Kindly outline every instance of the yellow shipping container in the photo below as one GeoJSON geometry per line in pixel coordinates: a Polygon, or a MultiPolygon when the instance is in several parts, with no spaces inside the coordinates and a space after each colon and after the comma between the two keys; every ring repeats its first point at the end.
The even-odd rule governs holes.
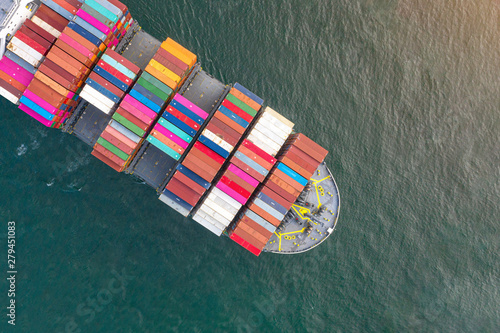
{"type": "Polygon", "coordinates": [[[162,43],[161,47],[169,52],[183,62],[187,64],[191,67],[196,63],[197,58],[195,54],[189,51],[174,41],[170,38],[169,38],[164,42],[162,43]]]}
{"type": "Polygon", "coordinates": [[[175,91],[177,87],[177,83],[168,77],[160,71],[152,66],[150,63],[146,68],[145,71],[147,72],[165,84],[173,90],[175,91]]]}
{"type": "Polygon", "coordinates": [[[149,64],[158,70],[178,84],[181,80],[181,78],[176,74],[163,65],[157,61],[153,59],[152,59],[149,64]]]}

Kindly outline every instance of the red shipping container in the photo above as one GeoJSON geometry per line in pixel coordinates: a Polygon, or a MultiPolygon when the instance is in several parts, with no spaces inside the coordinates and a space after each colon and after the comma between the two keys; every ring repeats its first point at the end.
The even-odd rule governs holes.
{"type": "Polygon", "coordinates": [[[128,155],[131,155],[134,151],[135,149],[129,146],[108,132],[104,131],[101,135],[102,138],[109,142],[117,148],[119,149],[128,155]]]}
{"type": "Polygon", "coordinates": [[[246,190],[235,182],[231,180],[226,176],[222,176],[220,180],[220,182],[221,182],[226,185],[237,193],[241,195],[245,198],[248,199],[250,196],[251,194],[252,193],[246,190]]]}
{"type": "Polygon", "coordinates": [[[91,72],[89,76],[89,78],[93,80],[100,85],[105,88],[113,94],[120,98],[122,98],[125,94],[125,92],[120,89],[99,75],[95,72],[91,72]]]}
{"type": "Polygon", "coordinates": [[[297,197],[289,193],[277,184],[269,180],[266,180],[265,182],[265,186],[271,189],[285,199],[286,201],[291,202],[295,202],[297,198],[297,197]]]}
{"type": "Polygon", "coordinates": [[[236,175],[232,172],[228,170],[225,171],[224,176],[228,178],[240,186],[251,194],[252,194],[255,189],[254,187],[241,178],[236,175]]]}
{"type": "MultiPolygon", "coordinates": [[[[214,124],[211,120],[207,125],[206,129],[213,133],[234,147],[235,146],[236,146],[240,138],[236,138],[232,136],[228,133],[214,124]]],[[[213,119],[216,120],[218,119],[213,119]]]]}
{"type": "Polygon", "coordinates": [[[93,65],[93,61],[87,56],[83,54],[60,39],[58,39],[54,45],[74,58],[87,67],[91,67],[93,65]]]}
{"type": "Polygon", "coordinates": [[[124,74],[119,71],[109,64],[102,60],[100,60],[97,65],[114,76],[119,80],[129,86],[131,85],[132,81],[131,79],[124,74]]]}
{"type": "MultiPolygon", "coordinates": [[[[52,43],[48,41],[37,33],[30,29],[25,25],[23,25],[17,32],[21,32],[34,41],[46,50],[50,49],[53,43],[52,43]]],[[[42,30],[44,29],[39,29],[42,30]]]]}
{"type": "Polygon", "coordinates": [[[300,133],[293,136],[293,138],[290,143],[299,148],[318,162],[320,163],[323,162],[328,153],[328,151],[315,142],[313,141],[302,133],[300,133]]]}
{"type": "Polygon", "coordinates": [[[196,192],[201,196],[205,193],[206,189],[182,173],[178,171],[177,170],[175,174],[174,174],[173,178],[177,179],[184,184],[196,192]]]}
{"type": "Polygon", "coordinates": [[[82,4],[77,1],[76,2],[69,0],[51,0],[53,1],[60,6],[65,9],[72,14],[76,14],[77,10],[81,7],[82,4]],[[78,3],[77,7],[76,4],[76,3],[78,3]]]}
{"type": "Polygon", "coordinates": [[[253,211],[255,213],[270,223],[274,226],[277,227],[280,225],[281,221],[274,217],[270,214],[252,202],[247,204],[247,207],[253,211]]]}
{"type": "Polygon", "coordinates": [[[261,252],[262,251],[258,249],[254,246],[249,243],[239,236],[234,233],[231,233],[230,238],[231,239],[241,246],[249,251],[253,254],[257,256],[259,256],[261,252]]]}
{"type": "Polygon", "coordinates": [[[46,40],[51,44],[54,44],[57,39],[56,37],[55,37],[44,29],[39,26],[29,19],[24,22],[25,26],[42,37],[46,40]]]}
{"type": "Polygon", "coordinates": [[[273,166],[273,164],[265,160],[260,156],[255,153],[243,145],[241,145],[238,149],[238,151],[242,153],[249,158],[267,170],[271,170],[273,166]]]}
{"type": "Polygon", "coordinates": [[[243,146],[244,146],[255,153],[262,158],[272,165],[276,164],[276,159],[272,156],[260,148],[250,141],[245,139],[243,142],[243,146]]]}
{"type": "Polygon", "coordinates": [[[233,234],[235,234],[239,236],[255,247],[259,249],[259,250],[264,248],[266,244],[267,243],[260,240],[259,240],[238,225],[233,231],[233,234]]]}
{"type": "MultiPolygon", "coordinates": [[[[77,84],[75,84],[69,81],[64,77],[60,75],[50,68],[48,66],[46,62],[46,60],[39,68],[38,72],[34,76],[38,78],[39,73],[44,75],[49,78],[51,78],[54,82],[58,84],[65,89],[69,91],[76,91],[78,88],[77,84]]],[[[74,81],[78,80],[75,78],[73,78],[74,81]]],[[[57,89],[54,86],[53,89],[57,89]]],[[[65,97],[68,94],[64,94],[65,97]]],[[[65,72],[68,74],[70,73],[65,72]]]]}
{"type": "Polygon", "coordinates": [[[183,77],[185,72],[178,67],[174,64],[162,56],[157,52],[153,58],[155,60],[162,65],[178,76],[182,78],[183,77]]]}
{"type": "Polygon", "coordinates": [[[180,120],[193,129],[197,131],[200,129],[200,125],[196,122],[173,107],[169,105],[167,109],[167,112],[171,114],[175,117],[180,120]]]}
{"type": "Polygon", "coordinates": [[[181,164],[185,166],[189,169],[194,172],[208,182],[211,182],[215,176],[216,175],[210,167],[195,157],[189,157],[189,153],[188,155],[181,164]]]}
{"type": "Polygon", "coordinates": [[[297,147],[292,145],[285,151],[284,155],[288,156],[290,158],[297,163],[302,160],[306,163],[303,167],[310,171],[310,170],[314,169],[313,172],[317,169],[320,163],[315,160],[310,156],[306,153],[297,147]]]}
{"type": "Polygon", "coordinates": [[[149,128],[149,125],[143,122],[124,109],[120,107],[119,107],[116,112],[131,122],[138,127],[145,131],[149,128]]]}
{"type": "Polygon", "coordinates": [[[21,91],[12,86],[11,84],[2,79],[0,79],[0,86],[18,98],[21,98],[23,94],[24,91],[21,91]]]}
{"type": "Polygon", "coordinates": [[[225,159],[203,144],[201,142],[197,141],[193,146],[208,156],[212,159],[216,161],[219,166],[223,164],[225,161],[225,159]]]}
{"type": "Polygon", "coordinates": [[[209,166],[214,170],[217,171],[221,168],[221,164],[214,160],[209,156],[199,150],[195,147],[193,147],[190,152],[189,151],[188,157],[191,155],[197,158],[209,166]]]}
{"type": "Polygon", "coordinates": [[[107,55],[130,70],[134,73],[137,74],[140,72],[140,68],[136,65],[131,62],[111,49],[107,49],[105,53],[107,55]]]}
{"type": "Polygon", "coordinates": [[[96,143],[94,147],[94,150],[100,153],[105,156],[115,164],[122,167],[125,163],[126,161],[122,159],[104,147],[97,143],[96,143]]]}
{"type": "Polygon", "coordinates": [[[179,59],[166,50],[160,47],[157,52],[160,55],[164,58],[169,61],[177,67],[184,73],[189,69],[189,66],[179,59]]]}
{"type": "Polygon", "coordinates": [[[68,25],[69,21],[45,5],[43,3],[39,8],[36,13],[37,18],[38,17],[50,25],[57,30],[61,32],[62,32],[64,28],[68,25]]]}
{"type": "Polygon", "coordinates": [[[288,210],[290,210],[294,202],[287,201],[287,200],[267,186],[263,186],[260,190],[260,192],[264,194],[276,202],[283,207],[288,210]]]}
{"type": "Polygon", "coordinates": [[[273,233],[262,226],[247,216],[243,216],[243,218],[238,222],[240,223],[244,223],[268,239],[270,239],[272,237],[273,233]]]}
{"type": "Polygon", "coordinates": [[[26,90],[26,86],[25,86],[15,79],[0,70],[0,79],[4,80],[7,83],[11,85],[16,89],[23,92],[26,90]]]}
{"type": "Polygon", "coordinates": [[[240,160],[235,156],[233,156],[230,161],[233,164],[245,172],[252,177],[260,182],[264,182],[265,176],[255,170],[240,160]]]}
{"type": "Polygon", "coordinates": [[[246,232],[254,238],[265,246],[269,240],[270,237],[267,237],[263,235],[248,224],[244,221],[240,221],[240,222],[236,228],[240,228],[246,232]]]}
{"type": "Polygon", "coordinates": [[[115,171],[120,172],[123,170],[123,167],[118,165],[101,153],[95,150],[94,150],[90,153],[94,156],[103,162],[107,165],[115,170],[115,171]]]}
{"type": "Polygon", "coordinates": [[[41,97],[47,102],[56,108],[60,108],[64,103],[66,97],[61,95],[40,81],[38,79],[34,78],[28,87],[30,91],[37,95],[41,97]]]}
{"type": "Polygon", "coordinates": [[[197,193],[184,184],[179,180],[174,178],[172,178],[168,184],[167,183],[166,189],[178,196],[180,198],[187,202],[190,206],[195,206],[201,197],[201,195],[197,193]]]}
{"type": "Polygon", "coordinates": [[[234,113],[242,118],[246,121],[250,123],[253,119],[254,117],[249,114],[228,100],[226,98],[221,104],[230,110],[234,113]]]}
{"type": "Polygon", "coordinates": [[[238,124],[234,121],[220,112],[221,111],[216,111],[216,112],[214,115],[215,118],[218,119],[228,126],[230,127],[241,135],[245,132],[245,128],[238,124]]]}
{"type": "Polygon", "coordinates": [[[27,36],[23,33],[19,31],[18,31],[15,36],[16,37],[34,50],[42,55],[44,55],[47,53],[48,49],[45,48],[36,42],[32,39],[27,36]]]}

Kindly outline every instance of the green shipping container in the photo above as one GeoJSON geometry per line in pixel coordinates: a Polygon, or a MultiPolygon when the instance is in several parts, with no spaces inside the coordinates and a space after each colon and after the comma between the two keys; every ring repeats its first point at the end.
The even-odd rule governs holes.
{"type": "Polygon", "coordinates": [[[129,158],[129,155],[125,153],[115,146],[106,140],[101,137],[100,137],[97,142],[99,144],[117,156],[121,159],[125,161],[129,158]]]}
{"type": "Polygon", "coordinates": [[[112,117],[112,119],[114,119],[119,123],[137,135],[141,137],[143,137],[146,132],[131,122],[121,115],[118,113],[116,111],[112,117]]]}
{"type": "Polygon", "coordinates": [[[233,95],[232,94],[228,94],[226,97],[227,100],[234,104],[238,107],[243,110],[254,118],[257,113],[257,111],[256,111],[252,108],[243,102],[233,95]]]}
{"type": "Polygon", "coordinates": [[[173,90],[165,84],[156,78],[152,75],[147,72],[143,72],[141,76],[141,78],[145,79],[147,81],[152,84],[159,89],[170,96],[172,94],[173,90]]]}
{"type": "Polygon", "coordinates": [[[165,101],[170,97],[170,94],[168,94],[164,92],[160,89],[142,77],[136,82],[146,89],[151,92],[159,98],[165,101]]]}

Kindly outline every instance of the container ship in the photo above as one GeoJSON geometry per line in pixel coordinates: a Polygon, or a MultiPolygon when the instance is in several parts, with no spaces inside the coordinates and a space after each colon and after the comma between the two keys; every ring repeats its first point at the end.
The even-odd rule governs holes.
{"type": "Polygon", "coordinates": [[[239,83],[224,84],[203,70],[195,54],[170,37],[160,41],[141,29],[125,5],[117,0],[1,0],[0,95],[17,105],[21,111],[41,124],[76,136],[92,148],[91,154],[116,171],[132,175],[153,188],[161,201],[182,215],[188,217],[217,236],[226,236],[256,256],[264,252],[294,254],[308,251],[323,242],[334,230],[339,217],[340,200],[337,185],[325,162],[328,151],[302,133],[296,132],[292,122],[266,104],[263,99],[239,83]]]}

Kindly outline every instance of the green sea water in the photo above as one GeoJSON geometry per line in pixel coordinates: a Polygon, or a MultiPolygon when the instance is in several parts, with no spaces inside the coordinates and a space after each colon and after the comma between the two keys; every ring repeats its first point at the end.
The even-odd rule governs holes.
{"type": "Polygon", "coordinates": [[[254,0],[207,0],[203,1],[123,0],[144,29],[159,39],[170,36],[196,53],[205,70],[224,83],[240,82],[264,98],[269,105],[296,123],[296,130],[305,133],[330,151],[327,161],[339,186],[342,204],[337,230],[323,245],[305,254],[290,256],[263,253],[258,259],[227,238],[217,238],[191,220],[185,219],[156,199],[155,191],[133,178],[115,172],[90,155],[91,149],[75,137],[42,126],[1,98],[0,199],[0,332],[493,332],[500,332],[500,211],[500,7],[498,1],[432,0],[254,0]],[[16,221],[16,327],[7,324],[7,221],[16,221]]]}

